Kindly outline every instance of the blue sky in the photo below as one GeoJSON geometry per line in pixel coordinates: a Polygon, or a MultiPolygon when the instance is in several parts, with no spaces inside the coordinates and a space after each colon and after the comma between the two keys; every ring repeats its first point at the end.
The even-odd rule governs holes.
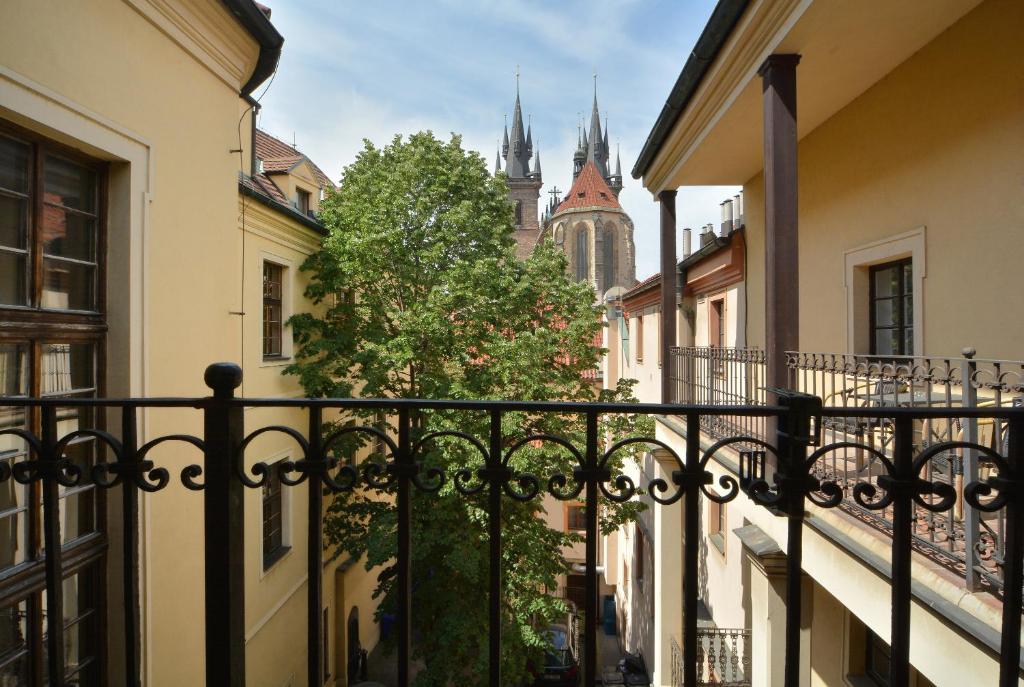
{"type": "MultiPolygon", "coordinates": [[[[620,201],[634,220],[638,279],[658,270],[658,212],[652,198],[629,173],[647,135],[713,7],[712,0],[597,0],[564,2],[461,0],[340,2],[336,0],[262,0],[273,9],[272,20],[286,40],[277,75],[262,99],[261,128],[290,142],[294,136],[299,148],[336,180],[368,138],[380,146],[396,134],[428,129],[446,139],[451,131],[462,135],[465,147],[479,151],[492,167],[505,114],[511,114],[515,93],[515,72],[518,64],[523,112],[532,116],[535,149],[540,149],[545,183],[541,202],[553,184],[565,192],[571,183],[572,155],[576,142],[578,113],[589,117],[596,69],[600,110],[610,118],[610,147],[620,145],[625,185],[620,201]]],[[[718,202],[734,192],[733,188],[683,188],[678,199],[680,228],[718,222],[718,202]]]]}

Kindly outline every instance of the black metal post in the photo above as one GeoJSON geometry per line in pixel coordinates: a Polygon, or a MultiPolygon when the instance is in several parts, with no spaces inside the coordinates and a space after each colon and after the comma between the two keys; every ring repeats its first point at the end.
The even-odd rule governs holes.
{"type": "MultiPolygon", "coordinates": [[[[692,687],[697,686],[697,630],[698,586],[698,565],[700,532],[699,525],[699,482],[694,479],[687,479],[684,500],[684,560],[683,583],[683,686],[692,687]]],[[[697,413],[691,412],[686,415],[686,455],[685,470],[692,475],[694,471],[699,471],[700,451],[700,418],[697,413]]]]}
{"type": "MultiPolygon", "coordinates": [[[[138,513],[139,491],[134,480],[127,474],[122,483],[123,563],[124,586],[123,590],[126,682],[129,687],[139,687],[141,683],[139,650],[140,651],[139,564],[138,513]]],[[[137,427],[136,408],[126,405],[122,410],[122,423],[121,438],[122,450],[121,461],[137,465],[137,427]]]]}
{"type": "Polygon", "coordinates": [[[892,607],[890,653],[890,685],[909,685],[910,622],[911,602],[911,550],[913,498],[913,486],[916,476],[913,470],[913,419],[907,416],[895,417],[893,462],[894,470],[893,480],[885,487],[895,490],[893,509],[891,603],[892,607]]]}
{"type": "MultiPolygon", "coordinates": [[[[307,551],[308,598],[307,602],[308,624],[307,674],[309,687],[318,687],[324,683],[323,664],[323,636],[324,632],[322,608],[323,604],[323,483],[317,469],[311,469],[307,472],[308,492],[308,528],[307,551]]],[[[306,461],[323,463],[328,461],[322,447],[322,408],[312,405],[309,409],[308,444],[309,455],[304,457],[306,461]]],[[[319,468],[326,471],[326,465],[319,468]]]]}
{"type": "Polygon", "coordinates": [[[500,687],[501,683],[502,594],[501,589],[501,529],[502,507],[501,499],[502,481],[498,474],[502,466],[502,446],[501,427],[502,413],[496,410],[490,412],[490,428],[488,464],[491,479],[489,484],[488,503],[489,555],[490,559],[489,598],[489,683],[491,687],[500,687]]]}
{"type": "Polygon", "coordinates": [[[800,687],[801,656],[800,638],[802,615],[802,537],[805,512],[805,499],[810,488],[805,464],[807,447],[812,442],[811,429],[812,416],[820,420],[821,400],[815,397],[775,388],[779,402],[788,411],[778,419],[776,437],[780,466],[775,479],[783,498],[782,505],[787,519],[787,547],[786,610],[784,680],[785,687],[800,687]]]}
{"type": "Polygon", "coordinates": [[[245,687],[244,567],[244,488],[236,473],[240,459],[238,450],[243,436],[243,408],[230,403],[242,379],[241,369],[234,363],[219,363],[208,366],[205,375],[206,384],[213,390],[213,397],[207,400],[204,415],[204,490],[206,665],[206,684],[227,687],[245,687]]]}
{"type": "Polygon", "coordinates": [[[1008,421],[1007,461],[1011,472],[1000,485],[1009,492],[1006,509],[1004,587],[1000,664],[1000,687],[1017,687],[1019,678],[1022,600],[1022,588],[1024,584],[1024,456],[1021,451],[1024,446],[1024,417],[1016,415],[1008,421]]]}
{"type": "Polygon", "coordinates": [[[411,452],[411,425],[408,407],[401,407],[399,411],[399,431],[398,454],[395,458],[397,486],[396,493],[397,523],[397,564],[398,606],[397,610],[398,630],[398,687],[409,687],[410,681],[412,596],[411,583],[411,521],[412,517],[411,484],[414,467],[414,458],[411,452]]]}
{"type": "Polygon", "coordinates": [[[596,567],[597,563],[598,513],[598,415],[594,412],[588,412],[586,416],[586,436],[585,459],[586,470],[585,497],[586,533],[585,552],[586,565],[585,580],[584,656],[583,684],[587,687],[595,686],[597,679],[596,634],[597,622],[598,592],[596,567]]]}
{"type": "Polygon", "coordinates": [[[63,619],[62,548],[60,530],[58,467],[61,456],[57,454],[57,408],[53,405],[44,405],[41,409],[42,428],[41,483],[44,520],[43,531],[45,554],[44,566],[46,583],[46,608],[47,658],[46,665],[49,675],[49,684],[55,687],[64,686],[64,636],[63,619]]]}

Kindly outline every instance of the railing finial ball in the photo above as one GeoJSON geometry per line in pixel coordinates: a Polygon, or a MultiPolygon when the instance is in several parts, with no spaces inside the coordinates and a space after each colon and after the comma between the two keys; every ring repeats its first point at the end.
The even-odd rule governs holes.
{"type": "Polygon", "coordinates": [[[204,374],[204,380],[208,387],[212,389],[216,397],[224,397],[231,396],[234,389],[240,386],[242,379],[242,370],[237,364],[225,362],[211,364],[207,367],[204,374]]]}
{"type": "Polygon", "coordinates": [[[967,346],[969,347],[963,347],[961,352],[964,357],[969,359],[973,358],[976,354],[976,348],[967,346]]]}

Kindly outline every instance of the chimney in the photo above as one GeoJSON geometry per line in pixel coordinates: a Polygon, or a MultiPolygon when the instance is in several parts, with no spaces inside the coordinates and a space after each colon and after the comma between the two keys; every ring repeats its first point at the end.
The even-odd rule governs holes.
{"type": "Polygon", "coordinates": [[[721,218],[720,237],[726,237],[733,230],[733,199],[727,199],[721,203],[721,218]]]}
{"type": "Polygon", "coordinates": [[[691,255],[692,251],[692,238],[691,236],[692,232],[691,228],[687,227],[683,229],[682,242],[682,250],[684,259],[691,255]]]}
{"type": "Polygon", "coordinates": [[[743,196],[742,191],[734,196],[733,210],[734,216],[734,224],[737,228],[741,226],[745,226],[745,222],[743,204],[743,196]]]}
{"type": "Polygon", "coordinates": [[[712,241],[715,235],[712,224],[707,224],[702,227],[702,232],[700,238],[700,244],[701,248],[702,248],[712,241]]]}

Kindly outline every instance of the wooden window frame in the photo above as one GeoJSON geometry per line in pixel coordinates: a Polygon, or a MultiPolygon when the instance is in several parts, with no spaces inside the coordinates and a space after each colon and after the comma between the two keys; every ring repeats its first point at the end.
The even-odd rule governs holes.
{"type": "Polygon", "coordinates": [[[643,312],[637,314],[636,319],[636,336],[635,359],[637,363],[643,363],[644,357],[643,349],[644,347],[643,312]]]}
{"type": "MultiPolygon", "coordinates": [[[[81,152],[1,119],[0,135],[29,147],[28,193],[15,194],[27,200],[26,227],[25,304],[0,304],[0,343],[23,346],[28,356],[25,393],[33,397],[42,396],[43,374],[42,362],[44,346],[89,344],[93,356],[91,385],[72,390],[71,396],[106,396],[107,271],[108,163],[85,156],[81,152]],[[91,310],[43,307],[44,269],[44,210],[49,204],[65,212],[91,217],[95,227],[92,261],[80,261],[93,267],[91,310]],[[95,174],[94,213],[45,203],[45,170],[48,158],[57,158],[89,170],[95,174]]],[[[89,643],[91,658],[65,672],[65,680],[88,671],[87,680],[103,684],[107,683],[107,609],[104,573],[107,564],[106,497],[104,490],[87,485],[62,493],[60,502],[62,515],[68,498],[76,493],[92,492],[92,530],[62,543],[63,575],[66,581],[79,574],[89,576],[81,597],[91,606],[68,623],[67,628],[82,622],[91,623],[82,640],[89,643]]],[[[41,485],[37,482],[24,488],[25,560],[0,571],[0,609],[24,607],[25,647],[28,685],[39,687],[43,684],[43,620],[42,597],[45,590],[45,556],[42,549],[41,485]]],[[[27,412],[23,424],[36,435],[41,432],[42,412],[37,408],[27,412]]],[[[105,429],[105,412],[96,408],[88,429],[105,429]]],[[[90,459],[99,460],[105,448],[97,442],[90,459]]]]}
{"type": "Polygon", "coordinates": [[[914,355],[913,350],[906,351],[906,332],[914,333],[914,323],[912,319],[908,322],[904,304],[907,298],[913,299],[913,256],[869,266],[868,272],[869,282],[869,355],[883,357],[887,355],[899,356],[914,355]],[[896,269],[899,276],[898,280],[897,295],[880,298],[877,294],[876,276],[879,272],[896,269]],[[882,330],[899,332],[899,352],[888,354],[879,354],[877,348],[877,333],[882,330]],[[883,300],[890,300],[894,302],[893,318],[896,324],[892,326],[880,327],[877,322],[876,303],[883,300]],[[905,268],[908,264],[911,269],[911,276],[907,279],[905,268]]]}
{"type": "Polygon", "coordinates": [[[296,187],[296,191],[297,197],[296,204],[300,213],[306,216],[311,216],[313,207],[312,202],[312,193],[304,189],[296,187]]]}
{"type": "Polygon", "coordinates": [[[565,509],[565,532],[582,532],[586,530],[586,523],[585,504],[577,502],[575,503],[566,503],[564,507],[565,509]],[[576,518],[580,518],[583,522],[576,522],[576,518]]]}
{"type": "Polygon", "coordinates": [[[284,289],[287,267],[271,260],[264,260],[262,265],[263,277],[262,346],[263,360],[270,361],[286,359],[284,348],[284,302],[285,298],[284,289]],[[274,299],[273,295],[268,295],[268,270],[276,270],[278,275],[278,297],[274,299]],[[272,321],[268,319],[268,310],[276,307],[277,311],[276,329],[273,329],[272,321]],[[268,342],[276,342],[276,352],[268,349],[268,342]]]}
{"type": "Polygon", "coordinates": [[[287,512],[288,504],[284,488],[277,471],[275,463],[268,471],[267,478],[261,491],[262,553],[263,573],[268,571],[291,550],[287,529],[290,525],[290,519],[287,512]],[[277,532],[278,536],[276,544],[272,537],[268,538],[268,521],[273,515],[268,516],[268,501],[272,502],[276,499],[277,503],[279,524],[277,532]]]}
{"type": "Polygon", "coordinates": [[[726,510],[725,505],[708,498],[708,538],[721,555],[725,556],[726,546],[725,536],[726,530],[726,510]]]}
{"type": "Polygon", "coordinates": [[[644,540],[645,536],[643,531],[639,525],[635,525],[634,546],[634,582],[637,587],[642,593],[645,573],[645,566],[644,559],[645,551],[644,540]]]}

